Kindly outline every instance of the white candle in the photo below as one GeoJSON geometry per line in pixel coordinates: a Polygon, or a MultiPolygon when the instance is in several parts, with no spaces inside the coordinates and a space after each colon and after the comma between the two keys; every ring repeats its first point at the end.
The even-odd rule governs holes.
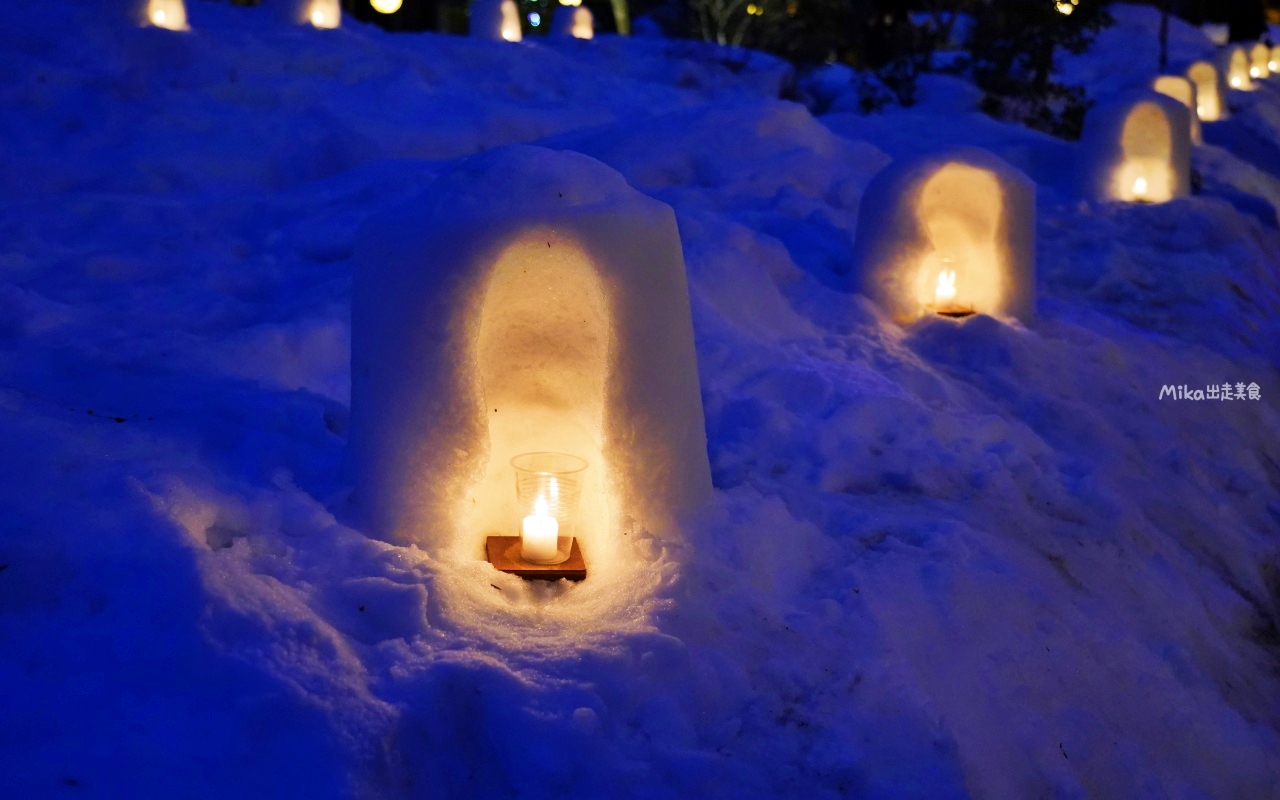
{"type": "Polygon", "coordinates": [[[559,525],[556,519],[547,514],[547,503],[540,495],[535,502],[535,514],[523,517],[521,537],[521,556],[524,560],[535,563],[543,563],[554,562],[558,557],[558,539],[559,525]]]}
{"type": "Polygon", "coordinates": [[[956,274],[954,270],[944,270],[939,273],[937,285],[935,291],[935,304],[939,307],[945,307],[953,303],[956,297],[956,291],[955,284],[956,274]]]}

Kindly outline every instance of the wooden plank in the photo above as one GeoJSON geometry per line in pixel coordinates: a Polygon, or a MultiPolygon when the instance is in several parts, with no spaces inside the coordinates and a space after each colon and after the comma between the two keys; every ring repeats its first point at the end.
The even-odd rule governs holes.
{"type": "Polygon", "coordinates": [[[525,579],[556,581],[562,579],[573,581],[585,580],[587,574],[585,562],[576,538],[571,541],[570,557],[566,561],[559,564],[544,565],[527,562],[520,557],[520,536],[488,536],[486,542],[486,550],[489,562],[500,571],[516,575],[525,579]]]}

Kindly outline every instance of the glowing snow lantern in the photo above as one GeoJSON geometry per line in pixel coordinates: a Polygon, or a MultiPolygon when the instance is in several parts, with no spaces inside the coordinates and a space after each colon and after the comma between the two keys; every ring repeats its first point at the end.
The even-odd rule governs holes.
{"type": "Polygon", "coordinates": [[[518,42],[522,40],[522,32],[518,8],[513,0],[473,0],[470,6],[470,35],[477,38],[518,42]]]}
{"type": "Polygon", "coordinates": [[[907,323],[932,314],[961,318],[975,313],[1029,319],[1034,313],[1034,251],[1035,185],[1026,175],[994,155],[975,148],[956,148],[914,158],[899,159],[873,177],[861,200],[854,250],[854,273],[857,289],[882,307],[896,322],[907,323]]]}
{"type": "Polygon", "coordinates": [[[678,536],[677,520],[709,498],[711,486],[685,268],[674,214],[669,207],[634,190],[611,168],[580,154],[514,145],[463,160],[402,209],[371,218],[357,238],[352,296],[352,377],[349,461],[359,516],[375,536],[414,544],[455,565],[486,555],[496,567],[525,577],[581,579],[589,557],[593,576],[636,574],[648,567],[631,544],[643,530],[662,540],[678,536]]]}
{"type": "Polygon", "coordinates": [[[1280,72],[1280,45],[1276,45],[1270,48],[1268,60],[1268,69],[1273,73],[1280,72]]]}
{"type": "Polygon", "coordinates": [[[556,11],[552,19],[551,35],[564,36],[570,36],[580,39],[592,39],[594,35],[594,19],[591,11],[583,6],[565,6],[556,11]]]}
{"type": "Polygon", "coordinates": [[[1082,196],[1093,200],[1159,203],[1187,195],[1190,187],[1190,110],[1180,102],[1156,92],[1144,92],[1094,107],[1087,113],[1079,148],[1079,175],[1082,196]]]}
{"type": "Polygon", "coordinates": [[[1222,73],[1209,61],[1196,61],[1189,66],[1185,76],[1194,84],[1195,90],[1197,116],[1201,121],[1208,122],[1221,120],[1227,115],[1223,100],[1225,96],[1225,86],[1222,73]]]}
{"type": "Polygon", "coordinates": [[[402,0],[370,0],[370,4],[375,11],[385,15],[389,15],[397,12],[402,7],[402,0]]]}
{"type": "Polygon", "coordinates": [[[1271,71],[1269,66],[1270,58],[1270,48],[1264,43],[1258,42],[1249,50],[1250,68],[1249,73],[1252,79],[1260,79],[1268,77],[1271,71]]]}
{"type": "Polygon", "coordinates": [[[1228,85],[1235,90],[1250,91],[1255,88],[1250,74],[1250,56],[1242,47],[1232,46],[1225,49],[1220,56],[1222,70],[1225,74],[1228,85]]]}
{"type": "Polygon", "coordinates": [[[1199,104],[1197,96],[1196,85],[1189,79],[1181,76],[1163,75],[1152,80],[1151,87],[1154,91],[1178,101],[1187,107],[1190,126],[1189,134],[1193,144],[1202,144],[1202,135],[1198,110],[1199,104]]]}
{"type": "Polygon", "coordinates": [[[182,31],[189,30],[185,6],[183,0],[149,0],[146,9],[146,18],[148,23],[153,26],[175,31],[182,31]]]}
{"type": "Polygon", "coordinates": [[[302,0],[294,5],[294,21],[300,24],[309,24],[318,29],[335,29],[341,26],[341,9],[339,0],[302,0]]]}
{"type": "Polygon", "coordinates": [[[1055,5],[1056,10],[1061,14],[1068,16],[1073,13],[1078,2],[1078,0],[1056,0],[1055,5]]]}

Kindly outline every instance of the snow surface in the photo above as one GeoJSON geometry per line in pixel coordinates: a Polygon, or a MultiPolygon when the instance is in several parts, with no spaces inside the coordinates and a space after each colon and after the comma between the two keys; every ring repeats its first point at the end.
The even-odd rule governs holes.
{"type": "MultiPolygon", "coordinates": [[[[0,42],[0,424],[0,709],[0,797],[377,798],[1275,797],[1280,783],[1280,230],[1280,82],[1232,95],[1233,119],[1208,125],[1193,158],[1202,191],[1155,207],[1078,203],[1070,194],[1075,146],[966,112],[973,93],[942,80],[916,109],[819,117],[778,98],[790,71],[769,57],[656,39],[486,42],[464,37],[385,34],[349,20],[335,32],[281,25],[272,15],[224,3],[190,2],[191,33],[133,28],[112,2],[8,3],[0,42]],[[493,596],[521,620],[476,632],[442,586],[485,578],[484,563],[462,575],[418,549],[379,542],[342,522],[352,248],[361,221],[416,194],[454,158],[505,144],[530,141],[594,156],[676,212],[687,265],[715,496],[708,514],[663,553],[628,605],[566,632],[552,587],[499,585],[493,596]],[[848,287],[852,240],[862,189],[885,163],[944,144],[986,146],[1038,182],[1038,316],[1022,327],[983,317],[895,326],[848,287]],[[1257,382],[1260,401],[1159,401],[1162,385],[1257,382]]],[[[1121,11],[1122,37],[1106,37],[1069,69],[1118,83],[1139,33],[1154,43],[1152,18],[1121,11]]]]}

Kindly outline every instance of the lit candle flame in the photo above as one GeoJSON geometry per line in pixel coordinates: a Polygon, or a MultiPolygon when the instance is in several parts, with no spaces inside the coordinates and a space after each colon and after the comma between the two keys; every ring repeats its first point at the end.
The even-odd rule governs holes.
{"type": "Polygon", "coordinates": [[[541,517],[547,517],[548,505],[546,500],[541,494],[535,499],[534,510],[534,516],[541,517]]]}
{"type": "Polygon", "coordinates": [[[390,14],[394,13],[400,9],[402,4],[402,0],[371,0],[371,6],[380,13],[385,14],[390,14]]]}
{"type": "Polygon", "coordinates": [[[153,22],[157,25],[162,25],[166,20],[166,13],[162,8],[153,12],[153,22]]]}
{"type": "Polygon", "coordinates": [[[1240,77],[1232,77],[1230,81],[1232,87],[1236,88],[1240,87],[1242,82],[1240,77]]]}
{"type": "Polygon", "coordinates": [[[1274,72],[1280,71],[1277,67],[1277,61],[1269,61],[1268,64],[1268,69],[1274,72]]]}
{"type": "Polygon", "coordinates": [[[1146,196],[1148,189],[1148,180],[1144,177],[1139,177],[1135,179],[1133,190],[1135,196],[1142,197],[1146,196]]]}
{"type": "Polygon", "coordinates": [[[316,9],[311,13],[311,21],[314,26],[319,27],[323,26],[325,23],[325,16],[322,10],[316,9]]]}
{"type": "Polygon", "coordinates": [[[956,288],[955,286],[956,274],[954,270],[943,270],[939,273],[937,286],[935,292],[935,298],[936,304],[940,307],[944,306],[954,301],[956,296],[956,288]]]}

